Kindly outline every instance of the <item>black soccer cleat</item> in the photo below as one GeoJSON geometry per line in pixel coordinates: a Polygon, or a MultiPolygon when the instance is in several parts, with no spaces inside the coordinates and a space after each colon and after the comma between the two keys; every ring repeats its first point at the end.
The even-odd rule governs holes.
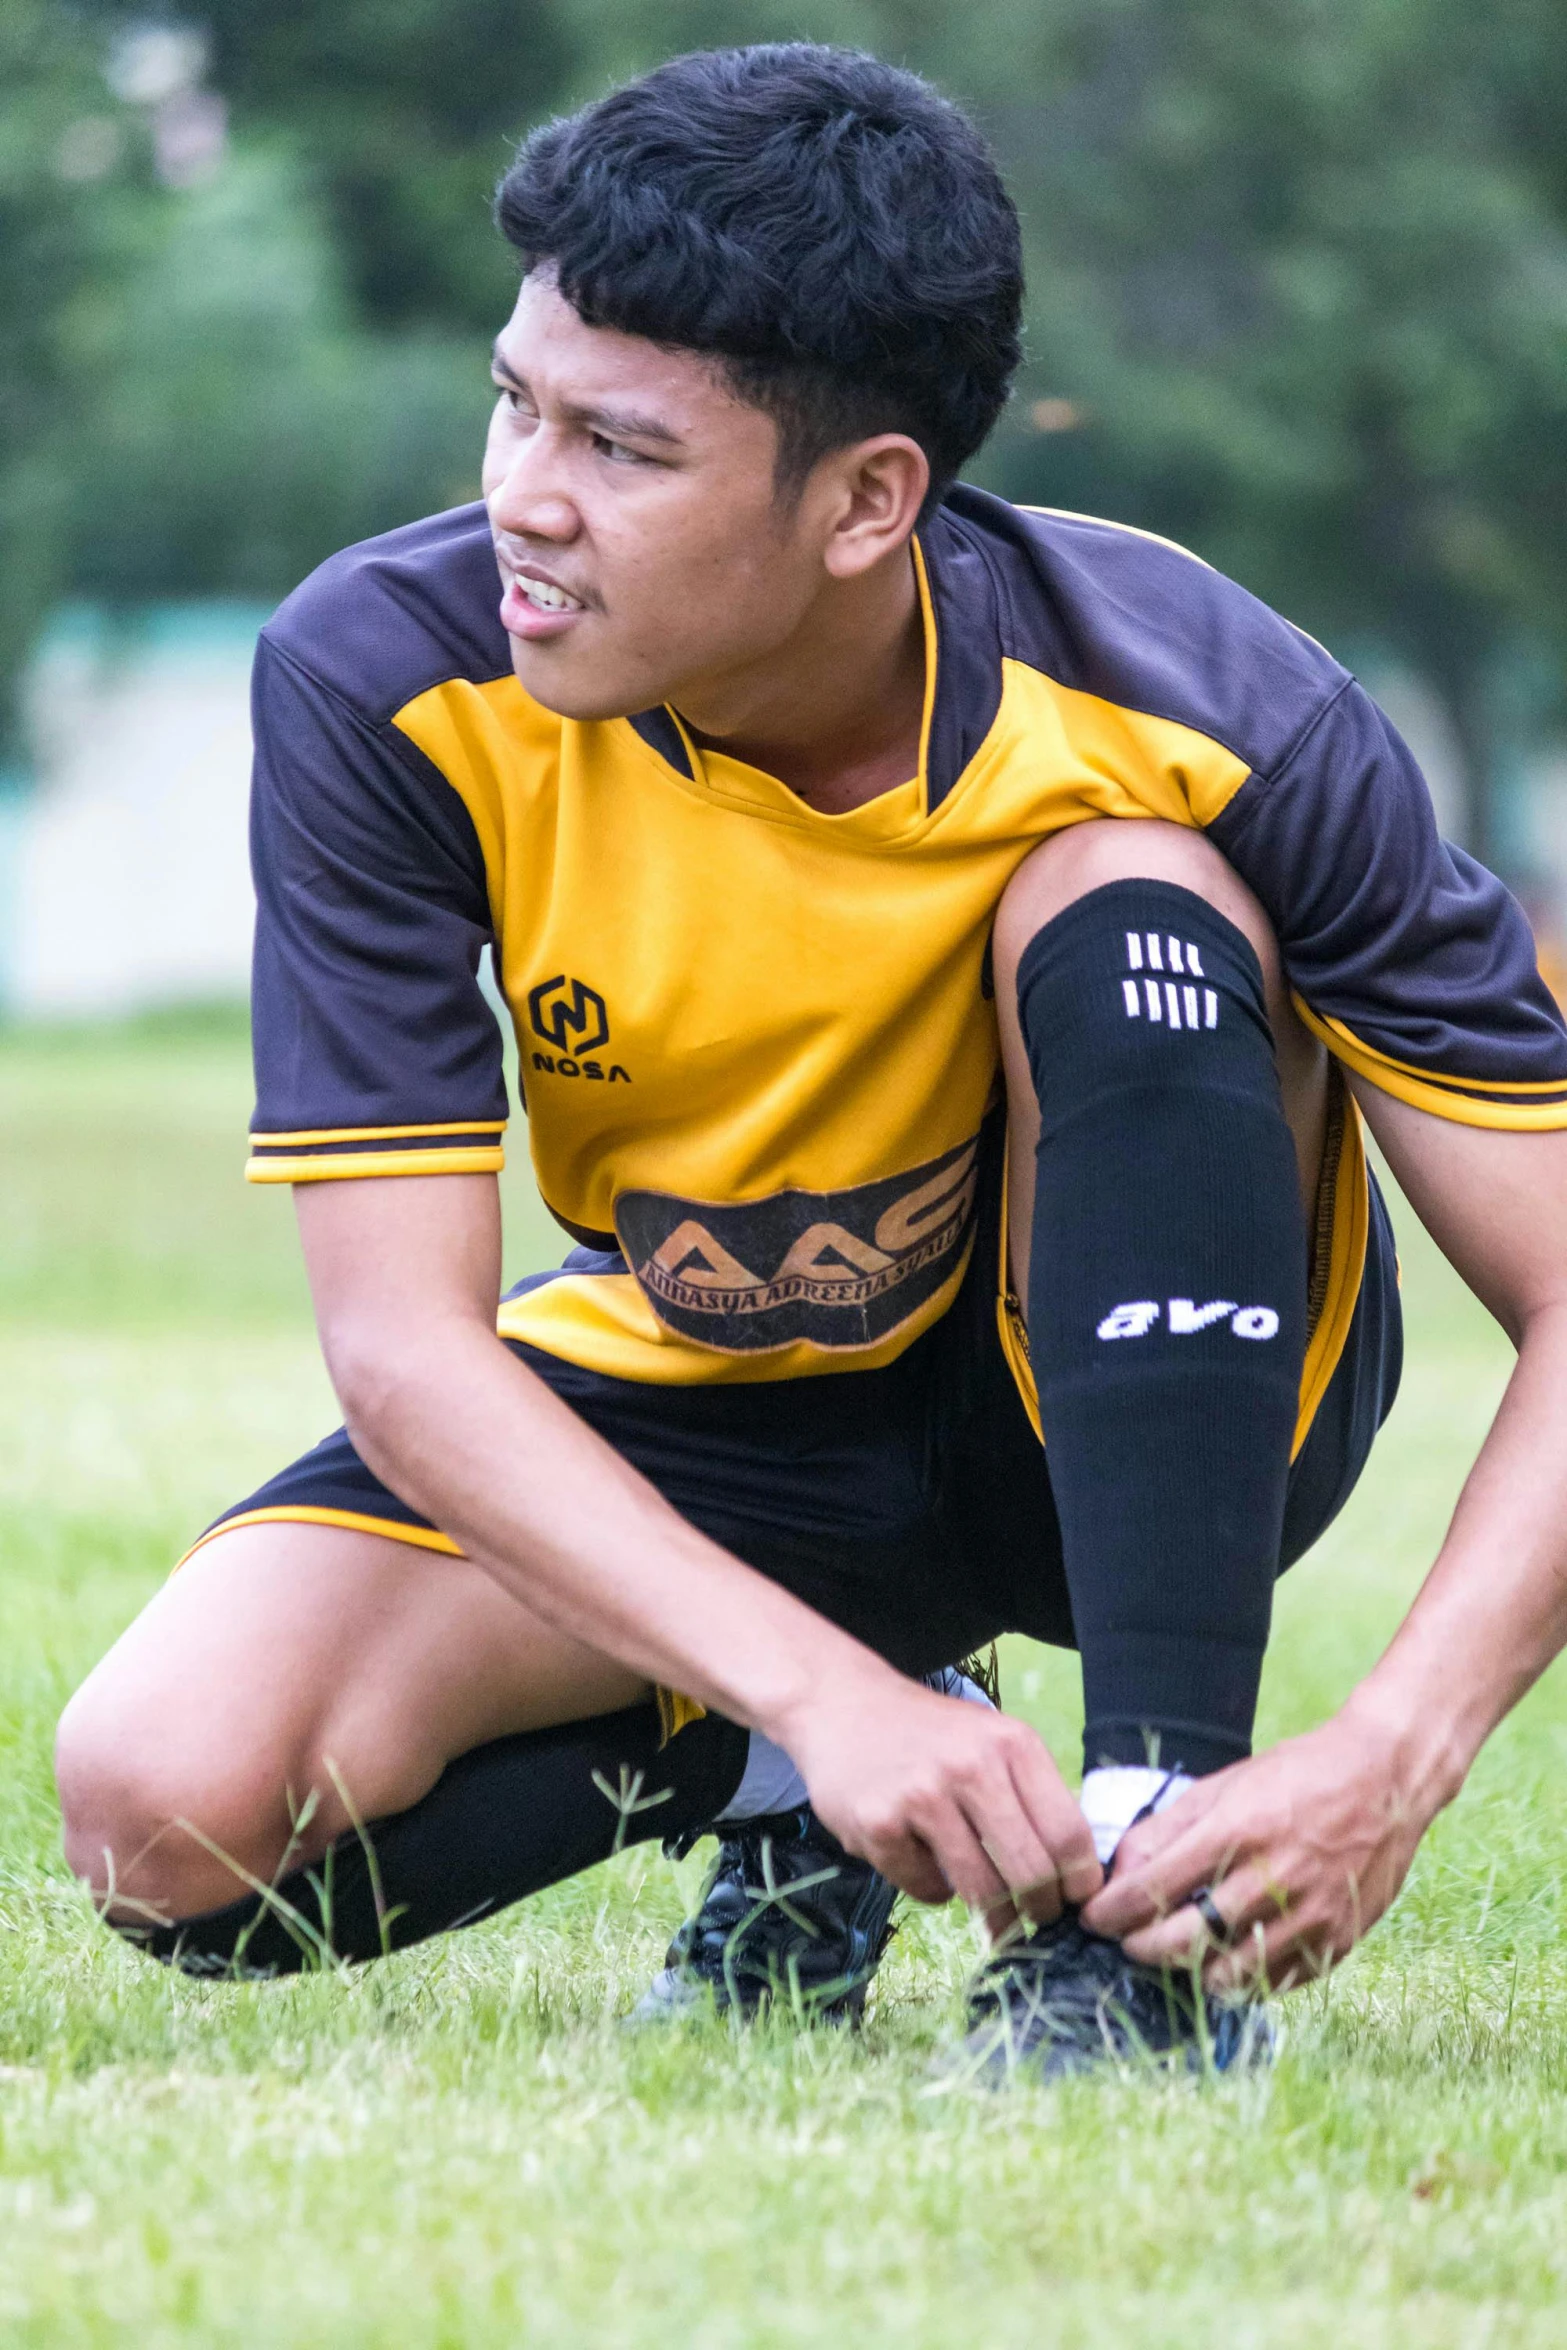
{"type": "Polygon", "coordinates": [[[723,1836],[696,1913],[682,1924],[669,1948],[665,1966],[631,2012],[631,2022],[643,2023],[689,2012],[711,2001],[716,2011],[750,2017],[771,2001],[805,2019],[841,2023],[860,2019],[869,1986],[892,1933],[891,1916],[898,1890],[867,1863],[850,1855],[807,1805],[797,1810],[747,1821],[723,1836]]]}
{"type": "Polygon", "coordinates": [[[1089,1934],[1070,1910],[1049,1926],[1031,1929],[997,1950],[981,1967],[970,1989],[967,2035],[939,2065],[943,2079],[999,2089],[1015,2078],[1033,2082],[1057,2080],[1108,2064],[1152,2062],[1190,2071],[1224,2071],[1267,2062],[1273,2051],[1273,2032],[1260,2005],[1205,1992],[1188,1973],[1130,1961],[1118,1943],[1089,1934]]]}

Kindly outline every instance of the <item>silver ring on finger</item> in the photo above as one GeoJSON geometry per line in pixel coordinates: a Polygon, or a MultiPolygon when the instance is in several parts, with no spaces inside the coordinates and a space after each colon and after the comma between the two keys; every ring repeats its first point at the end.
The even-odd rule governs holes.
{"type": "Polygon", "coordinates": [[[1232,1929],[1220,1910],[1211,1887],[1203,1884],[1188,1896],[1190,1905],[1195,1908],[1212,1940],[1221,1947],[1227,1948],[1231,1943],[1232,1929]]]}

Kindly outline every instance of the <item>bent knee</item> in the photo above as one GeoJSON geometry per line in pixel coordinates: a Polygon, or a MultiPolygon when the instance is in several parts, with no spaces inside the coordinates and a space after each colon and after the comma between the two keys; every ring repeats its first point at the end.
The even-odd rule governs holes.
{"type": "Polygon", "coordinates": [[[172,1744],[166,1736],[138,1735],[135,1726],[75,1700],[59,1724],[55,1761],[65,1856],[74,1875],[86,1881],[99,1901],[131,1900],[184,1916],[237,1898],[250,1875],[271,1875],[289,1842],[291,1826],[285,1776],[223,1758],[221,1740],[202,1741],[212,1758],[199,1760],[197,1744],[172,1744]]]}
{"type": "Polygon", "coordinates": [[[1259,900],[1215,846],[1197,829],[1162,820],[1096,818],[1059,832],[1033,850],[1016,870],[1001,897],[995,929],[995,958],[998,979],[1006,983],[1009,998],[1026,945],[1045,924],[1091,891],[1125,879],[1155,880],[1193,891],[1240,930],[1258,954],[1271,1002],[1282,990],[1282,967],[1273,926],[1259,900]]]}

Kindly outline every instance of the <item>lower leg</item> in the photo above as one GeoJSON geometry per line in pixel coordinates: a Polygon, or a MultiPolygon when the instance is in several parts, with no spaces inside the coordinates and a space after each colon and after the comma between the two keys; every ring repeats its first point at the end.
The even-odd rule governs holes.
{"type": "Polygon", "coordinates": [[[288,1522],[231,1528],[205,1546],[160,1590],[73,1697],[60,1723],[56,1757],[68,1861],[105,1905],[135,1918],[194,1916],[231,1901],[243,1887],[318,1861],[354,1822],[402,1813],[430,1792],[454,1757],[505,1737],[629,1707],[650,1695],[642,1679],[553,1632],[468,1562],[366,1532],[288,1522]]]}
{"type": "Polygon", "coordinates": [[[747,1734],[718,1716],[704,1716],[663,1745],[659,1710],[651,1702],[586,1722],[494,1740],[454,1760],[419,1803],[341,1834],[315,1867],[290,1869],[274,1884],[201,1915],[177,1919],[119,1917],[118,1930],[152,1955],[192,1973],[277,1976],[335,1960],[364,1961],[487,1917],[638,1842],[701,1831],[733,1797],[746,1761],[747,1734]]]}
{"type": "Polygon", "coordinates": [[[1305,1335],[1306,1243],[1301,1187],[1314,1187],[1322,1092],[1320,1062],[1302,1053],[1288,1118],[1273,1027],[1291,1019],[1264,918],[1207,843],[1154,826],[1101,824],[1084,831],[1118,838],[1072,844],[1077,871],[1053,843],[1016,882],[996,938],[1014,1130],[1024,1147],[1012,1155],[1011,1227],[1085,1681],[1085,1766],[1116,1777],[1087,1784],[1103,1851],[1172,1771],[1210,1771],[1247,1752],[1273,1591],[1305,1335]]]}
{"type": "Polygon", "coordinates": [[[363,1960],[497,1910],[634,1842],[699,1833],[722,1815],[734,1821],[805,1802],[804,1787],[783,1751],[712,1716],[663,1741],[658,1711],[638,1677],[552,1632],[467,1562],[366,1533],[287,1522],[233,1529],[203,1548],[153,1601],[73,1699],[60,1728],[58,1767],[69,1859],[128,1938],[194,1971],[284,1973],[327,1955],[363,1960]]]}
{"type": "MultiPolygon", "coordinates": [[[[713,1826],[723,1833],[809,1803],[804,1784],[785,1750],[714,1715],[703,1716],[664,1744],[659,1708],[650,1703],[586,1721],[491,1741],[454,1760],[423,1799],[399,1814],[354,1827],[337,1839],[314,1867],[284,1869],[273,1884],[201,1915],[171,1919],[126,1913],[115,1921],[127,1939],[188,1973],[277,1976],[331,1960],[364,1961],[487,1917],[640,1841],[687,1842],[713,1826]]],[[[975,1685],[952,1669],[931,1679],[953,1695],[988,1703],[975,1685]]],[[[844,1855],[844,1870],[873,1874],[844,1855]]]]}

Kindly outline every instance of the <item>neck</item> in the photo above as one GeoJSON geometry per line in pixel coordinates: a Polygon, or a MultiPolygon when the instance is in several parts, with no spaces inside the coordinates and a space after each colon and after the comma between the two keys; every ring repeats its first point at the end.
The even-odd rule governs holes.
{"type": "Polygon", "coordinates": [[[852,581],[830,583],[786,643],[755,668],[680,695],[680,714],[699,745],[719,751],[777,777],[811,807],[828,814],[847,813],[917,773],[925,686],[924,631],[912,553],[907,547],[870,573],[852,581]]]}

